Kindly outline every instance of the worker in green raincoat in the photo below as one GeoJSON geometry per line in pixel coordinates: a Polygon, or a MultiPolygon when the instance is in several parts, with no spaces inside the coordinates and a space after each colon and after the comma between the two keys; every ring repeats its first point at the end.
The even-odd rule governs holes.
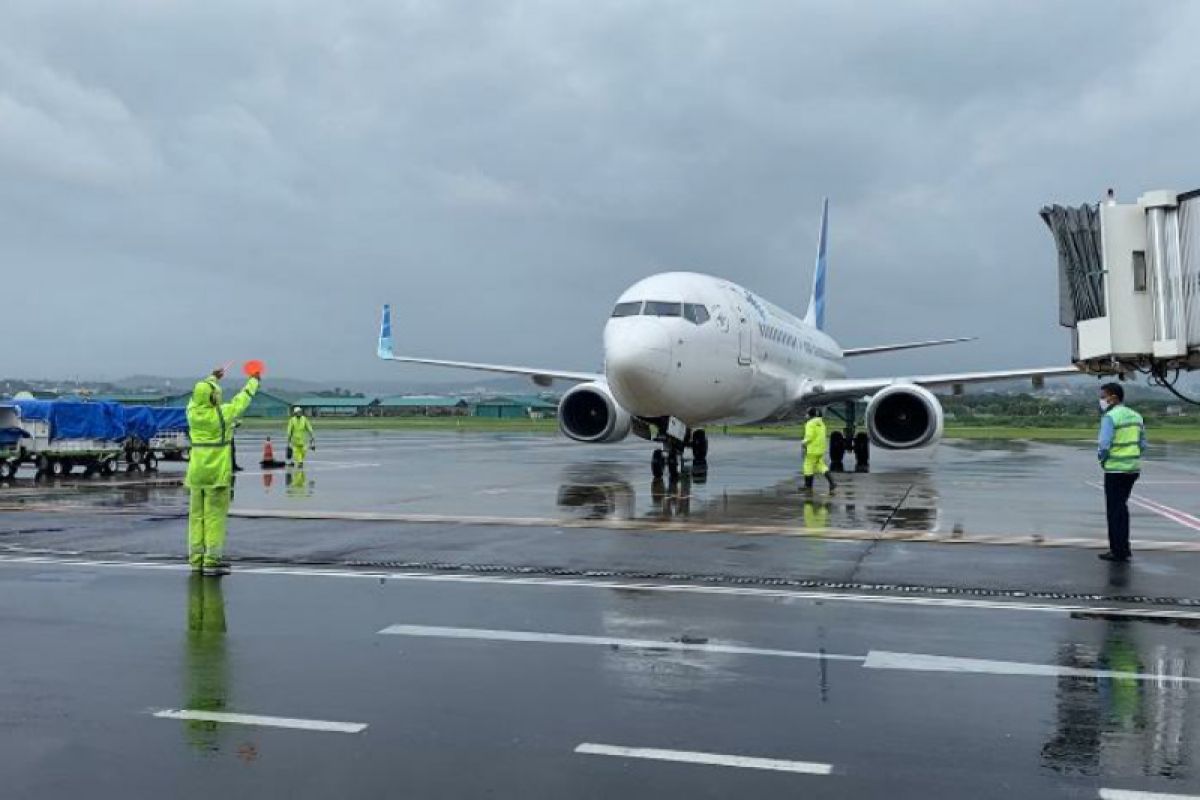
{"type": "Polygon", "coordinates": [[[258,389],[261,375],[255,374],[249,378],[244,388],[228,403],[222,403],[222,392],[219,383],[225,372],[219,367],[209,376],[196,384],[186,411],[191,443],[190,458],[184,484],[190,489],[188,539],[189,562],[194,570],[213,576],[228,574],[229,568],[224,558],[227,517],[230,505],[233,474],[231,449],[234,423],[245,413],[258,389]]]}
{"type": "Polygon", "coordinates": [[[288,421],[287,430],[288,447],[291,452],[291,459],[297,467],[303,468],[307,451],[311,445],[315,448],[315,441],[311,421],[303,413],[301,408],[295,407],[291,416],[288,421]]]}

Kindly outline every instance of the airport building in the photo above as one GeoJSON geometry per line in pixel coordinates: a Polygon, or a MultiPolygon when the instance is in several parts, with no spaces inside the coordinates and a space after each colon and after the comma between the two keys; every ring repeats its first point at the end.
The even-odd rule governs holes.
{"type": "Polygon", "coordinates": [[[453,396],[423,395],[400,395],[383,398],[379,400],[377,409],[380,416],[467,416],[470,412],[470,405],[465,398],[453,396]]]}
{"type": "Polygon", "coordinates": [[[553,418],[557,415],[558,404],[538,396],[504,396],[482,399],[476,402],[471,409],[472,416],[502,419],[523,418],[534,419],[553,418]]]}
{"type": "Polygon", "coordinates": [[[376,398],[360,397],[309,396],[298,399],[295,404],[311,416],[316,417],[351,417],[374,416],[380,401],[376,398]]]}

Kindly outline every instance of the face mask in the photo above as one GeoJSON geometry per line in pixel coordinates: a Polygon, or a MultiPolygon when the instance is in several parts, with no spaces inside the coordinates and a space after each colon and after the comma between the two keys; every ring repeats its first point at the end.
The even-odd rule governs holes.
{"type": "Polygon", "coordinates": [[[1106,412],[1110,409],[1111,405],[1108,401],[1104,399],[1099,399],[1099,407],[1102,413],[1106,412]]]}

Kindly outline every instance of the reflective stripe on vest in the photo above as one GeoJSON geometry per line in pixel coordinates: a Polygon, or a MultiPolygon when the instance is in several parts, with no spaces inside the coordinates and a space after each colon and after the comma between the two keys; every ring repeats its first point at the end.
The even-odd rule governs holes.
{"type": "Polygon", "coordinates": [[[1141,416],[1127,407],[1122,405],[1111,410],[1108,415],[1114,427],[1114,434],[1108,457],[1103,464],[1104,470],[1115,472],[1139,472],[1141,452],[1140,442],[1143,425],[1143,420],[1141,416]]]}

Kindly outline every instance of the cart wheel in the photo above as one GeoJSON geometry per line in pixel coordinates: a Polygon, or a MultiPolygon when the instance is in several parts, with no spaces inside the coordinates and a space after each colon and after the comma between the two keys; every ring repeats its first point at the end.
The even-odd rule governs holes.
{"type": "Polygon", "coordinates": [[[9,480],[14,479],[18,468],[17,461],[7,460],[0,463],[0,479],[5,480],[9,480]]]}
{"type": "Polygon", "coordinates": [[[107,477],[111,476],[116,472],[117,464],[117,458],[113,458],[103,461],[100,465],[99,469],[102,475],[107,477]]]}
{"type": "Polygon", "coordinates": [[[157,470],[158,466],[158,460],[155,455],[147,453],[143,459],[143,467],[148,472],[157,470]]]}
{"type": "Polygon", "coordinates": [[[53,459],[49,462],[50,464],[49,471],[52,476],[57,477],[62,477],[70,474],[71,464],[65,460],[53,459]]]}

